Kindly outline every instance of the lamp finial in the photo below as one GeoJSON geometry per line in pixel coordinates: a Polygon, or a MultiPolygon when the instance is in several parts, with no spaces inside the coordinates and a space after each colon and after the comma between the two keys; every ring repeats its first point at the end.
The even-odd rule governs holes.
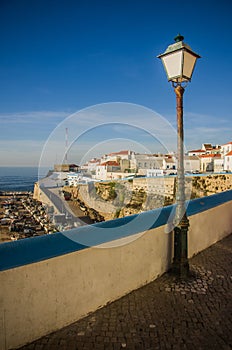
{"type": "Polygon", "coordinates": [[[180,33],[174,38],[175,42],[179,42],[184,40],[184,38],[180,33]]]}

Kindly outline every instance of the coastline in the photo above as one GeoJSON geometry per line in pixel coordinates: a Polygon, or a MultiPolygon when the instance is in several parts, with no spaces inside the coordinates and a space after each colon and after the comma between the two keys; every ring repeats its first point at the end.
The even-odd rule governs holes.
{"type": "MultiPolygon", "coordinates": [[[[82,210],[78,206],[76,202],[70,201],[65,201],[61,194],[62,192],[60,188],[51,188],[46,190],[50,192],[48,196],[42,191],[40,191],[43,195],[36,198],[34,191],[0,191],[0,244],[3,243],[12,241],[41,235],[50,234],[54,232],[60,231],[94,223],[94,221],[84,214],[82,210]],[[62,208],[58,209],[55,205],[53,197],[59,198],[62,208]]],[[[38,183],[34,183],[35,187],[38,186],[38,183]]]]}
{"type": "Polygon", "coordinates": [[[5,166],[0,166],[0,191],[13,192],[21,192],[33,191],[34,183],[39,180],[38,179],[38,167],[19,167],[15,166],[9,167],[5,166]]]}

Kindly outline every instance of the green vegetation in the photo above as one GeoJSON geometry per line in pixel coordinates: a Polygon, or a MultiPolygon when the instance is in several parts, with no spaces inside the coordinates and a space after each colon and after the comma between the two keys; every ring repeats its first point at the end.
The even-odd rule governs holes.
{"type": "Polygon", "coordinates": [[[117,196],[117,194],[115,190],[115,184],[116,186],[115,182],[110,182],[108,185],[110,186],[109,193],[109,200],[112,200],[116,198],[117,196]]]}
{"type": "Polygon", "coordinates": [[[117,209],[114,216],[115,220],[117,217],[118,219],[121,211],[121,208],[117,208],[117,209]]]}

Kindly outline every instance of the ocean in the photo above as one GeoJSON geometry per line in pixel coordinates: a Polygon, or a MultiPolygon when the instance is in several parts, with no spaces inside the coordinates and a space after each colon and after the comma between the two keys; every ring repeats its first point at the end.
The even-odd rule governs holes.
{"type": "MultiPolygon", "coordinates": [[[[34,185],[35,182],[38,181],[38,168],[36,167],[0,167],[0,191],[33,191],[34,185]]],[[[46,175],[45,173],[44,176],[46,175]]]]}

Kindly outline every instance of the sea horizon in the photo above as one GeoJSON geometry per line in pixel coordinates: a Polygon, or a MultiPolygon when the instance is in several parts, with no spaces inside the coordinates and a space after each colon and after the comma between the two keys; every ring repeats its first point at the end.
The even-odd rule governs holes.
{"type": "Polygon", "coordinates": [[[34,183],[43,177],[47,176],[47,168],[43,171],[37,166],[26,166],[28,167],[22,166],[0,166],[0,191],[33,191],[34,187],[34,183]]]}

